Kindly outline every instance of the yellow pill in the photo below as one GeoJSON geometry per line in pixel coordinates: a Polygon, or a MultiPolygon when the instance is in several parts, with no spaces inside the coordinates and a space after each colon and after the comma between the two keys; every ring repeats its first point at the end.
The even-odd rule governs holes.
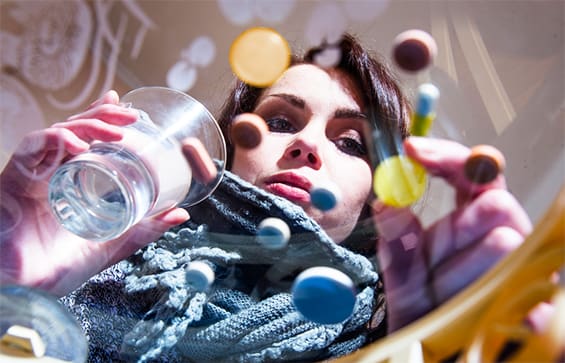
{"type": "Polygon", "coordinates": [[[257,87],[266,87],[274,83],[289,66],[291,57],[291,50],[286,40],[278,33],[270,28],[260,27],[255,27],[247,30],[240,34],[232,44],[230,49],[229,58],[231,68],[238,78],[250,85],[257,87]]]}
{"type": "Polygon", "coordinates": [[[422,196],[425,191],[427,183],[427,175],[425,169],[418,163],[404,155],[397,155],[388,158],[381,162],[375,171],[373,185],[375,194],[385,204],[395,207],[405,207],[415,202],[422,196]]]}

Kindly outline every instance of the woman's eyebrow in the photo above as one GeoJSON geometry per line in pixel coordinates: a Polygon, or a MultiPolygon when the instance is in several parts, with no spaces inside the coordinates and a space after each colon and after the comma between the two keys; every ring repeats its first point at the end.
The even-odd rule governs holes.
{"type": "Polygon", "coordinates": [[[340,108],[336,110],[334,114],[334,118],[359,119],[367,120],[367,116],[362,112],[354,109],[344,108],[340,108]]]}
{"type": "Polygon", "coordinates": [[[291,94],[281,93],[277,94],[271,94],[266,96],[269,97],[275,97],[280,98],[291,104],[293,106],[301,109],[305,109],[306,101],[301,98],[291,94]]]}
{"type": "MultiPolygon", "coordinates": [[[[367,116],[362,112],[354,109],[344,108],[338,108],[334,113],[334,118],[345,119],[361,119],[366,120],[367,116]]],[[[275,97],[280,98],[291,104],[293,106],[301,109],[305,109],[306,105],[306,101],[298,96],[291,94],[282,93],[273,94],[267,95],[267,97],[275,97]]]]}

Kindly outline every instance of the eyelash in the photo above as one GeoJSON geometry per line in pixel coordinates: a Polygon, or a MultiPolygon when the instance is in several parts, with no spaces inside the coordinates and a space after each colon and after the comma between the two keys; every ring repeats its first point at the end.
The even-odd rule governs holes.
{"type": "MultiPolygon", "coordinates": [[[[339,138],[332,140],[339,150],[349,155],[360,157],[363,157],[367,155],[367,151],[366,147],[363,142],[358,141],[354,138],[345,136],[340,136],[339,138]]],[[[266,119],[267,126],[271,132],[290,133],[295,133],[298,129],[290,121],[283,117],[275,117],[266,119]]]]}
{"type": "Polygon", "coordinates": [[[367,155],[367,150],[364,144],[352,138],[348,137],[341,137],[334,141],[339,149],[348,154],[359,157],[363,157],[367,155]]]}
{"type": "Polygon", "coordinates": [[[266,122],[268,127],[270,131],[274,132],[289,133],[296,132],[297,128],[289,121],[286,118],[282,117],[275,117],[267,119],[266,118],[266,122]]]}

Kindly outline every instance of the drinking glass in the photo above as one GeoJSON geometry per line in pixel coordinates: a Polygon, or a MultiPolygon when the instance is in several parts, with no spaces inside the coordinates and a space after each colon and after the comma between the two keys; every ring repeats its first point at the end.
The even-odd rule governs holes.
{"type": "Polygon", "coordinates": [[[221,180],[225,168],[226,149],[224,137],[215,119],[203,105],[189,95],[173,89],[162,87],[143,87],[131,91],[121,98],[122,103],[139,111],[140,116],[136,122],[124,127],[124,138],[118,142],[96,142],[85,152],[74,157],[59,167],[49,181],[49,202],[54,215],[62,226],[79,236],[92,241],[106,241],[118,237],[146,216],[151,216],[176,206],[184,207],[193,205],[203,200],[213,192],[221,180]],[[215,172],[211,179],[203,180],[193,177],[197,174],[182,152],[181,141],[189,137],[198,139],[206,150],[215,172]]]}

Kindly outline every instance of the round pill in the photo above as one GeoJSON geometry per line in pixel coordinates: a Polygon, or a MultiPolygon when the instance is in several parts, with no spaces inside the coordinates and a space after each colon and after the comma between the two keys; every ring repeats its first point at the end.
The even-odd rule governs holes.
{"type": "Polygon", "coordinates": [[[342,322],[349,318],[353,312],[356,300],[356,293],[354,285],[351,279],[345,273],[333,268],[322,266],[307,269],[298,275],[293,284],[292,289],[292,296],[293,302],[296,308],[306,319],[321,324],[334,324],[342,322]]]}
{"type": "Polygon", "coordinates": [[[341,194],[339,188],[333,183],[327,183],[319,185],[314,185],[310,191],[310,196],[312,205],[316,208],[322,211],[327,211],[333,209],[337,204],[341,198],[341,194]]]}
{"type": "Polygon", "coordinates": [[[485,184],[494,180],[505,169],[505,159],[502,153],[494,147],[487,145],[477,145],[471,149],[471,154],[467,159],[464,166],[464,172],[467,179],[478,184],[485,184]]]}
{"type": "Polygon", "coordinates": [[[215,274],[211,267],[207,263],[200,261],[192,261],[188,266],[186,270],[185,275],[186,283],[191,286],[197,291],[201,292],[207,290],[213,283],[215,278],[215,274]]]}
{"type": "Polygon", "coordinates": [[[425,169],[421,165],[405,155],[396,155],[383,160],[375,170],[373,184],[375,194],[384,204],[396,207],[405,207],[415,202],[424,194],[427,184],[427,175],[425,169]]]}
{"type": "Polygon", "coordinates": [[[236,76],[244,82],[255,87],[266,87],[274,83],[287,68],[290,64],[291,54],[290,48],[286,40],[278,33],[272,29],[264,27],[255,27],[247,30],[240,34],[231,45],[229,53],[229,59],[231,67],[236,76]]]}
{"type": "Polygon", "coordinates": [[[393,42],[393,59],[399,67],[407,71],[414,72],[423,70],[431,64],[437,53],[437,44],[431,35],[423,30],[416,29],[412,29],[403,32],[397,35],[393,42]]]}
{"type": "Polygon", "coordinates": [[[231,126],[230,131],[231,140],[240,147],[247,149],[252,149],[258,146],[261,142],[264,135],[269,131],[266,122],[258,115],[251,113],[244,113],[235,117],[231,126]]]}
{"type": "Polygon", "coordinates": [[[264,247],[270,249],[280,249],[284,248],[287,244],[290,238],[290,230],[287,224],[282,220],[278,218],[271,217],[265,219],[259,224],[258,229],[256,234],[258,242],[264,247]]]}

